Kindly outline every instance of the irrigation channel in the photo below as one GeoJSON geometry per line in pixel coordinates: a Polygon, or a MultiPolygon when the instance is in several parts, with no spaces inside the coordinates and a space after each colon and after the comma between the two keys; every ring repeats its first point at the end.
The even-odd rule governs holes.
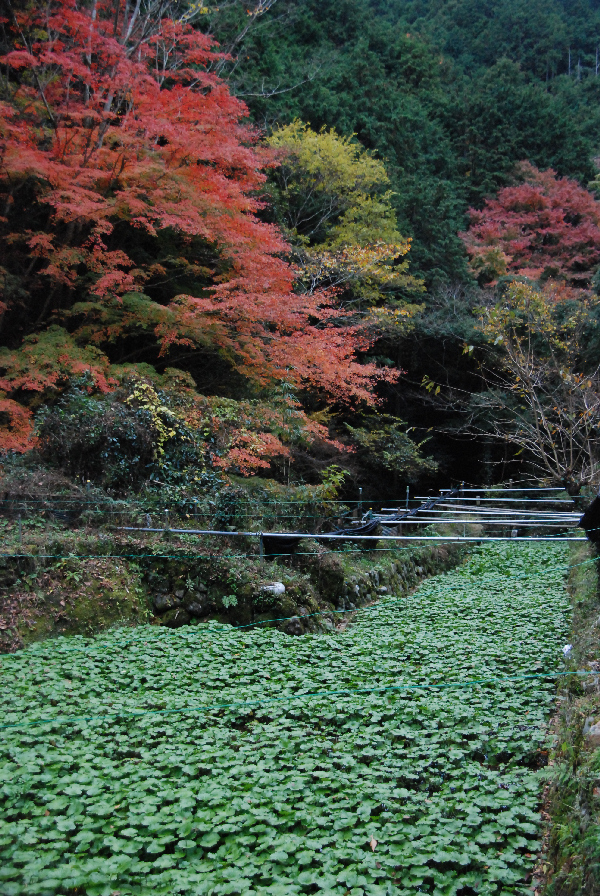
{"type": "MultiPolygon", "coordinates": [[[[325,894],[340,896],[450,896],[454,894],[529,894],[540,837],[539,805],[557,677],[570,671],[562,649],[568,636],[571,609],[565,581],[574,555],[564,535],[551,541],[517,540],[508,533],[504,540],[480,543],[460,567],[425,581],[408,597],[388,596],[352,614],[340,632],[292,637],[266,626],[240,630],[214,622],[172,630],[153,626],[117,630],[91,638],[54,639],[0,659],[0,892],[5,896],[144,896],[152,894],[325,894]]],[[[573,526],[552,503],[553,518],[527,504],[528,519],[512,512],[504,527],[537,530],[544,525],[560,533],[573,526]]],[[[473,526],[474,505],[484,519],[483,503],[463,497],[436,510],[473,526]]]]}

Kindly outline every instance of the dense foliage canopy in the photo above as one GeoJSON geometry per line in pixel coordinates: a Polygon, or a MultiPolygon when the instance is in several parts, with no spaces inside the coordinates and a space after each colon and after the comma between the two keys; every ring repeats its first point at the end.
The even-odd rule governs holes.
{"type": "MultiPolygon", "coordinates": [[[[2,155],[0,415],[4,451],[32,447],[36,407],[55,400],[72,380],[91,374],[95,396],[130,387],[133,375],[155,388],[168,367],[182,369],[206,414],[208,396],[260,404],[262,422],[230,427],[221,468],[251,472],[261,458],[278,475],[272,459],[305,460],[304,474],[314,479],[326,460],[306,461],[317,444],[339,451],[363,425],[364,406],[382,404],[388,422],[365,427],[392,441],[410,425],[417,444],[429,437],[441,475],[471,476],[453,439],[461,437],[465,420],[451,396],[486,389],[474,360],[486,340],[473,311],[496,300],[477,293],[515,275],[595,290],[599,255],[597,201],[588,191],[597,185],[600,16],[592,0],[482,4],[466,0],[303,0],[236,0],[216,7],[161,0],[134,7],[124,2],[49,0],[43,4],[16,4],[0,22],[2,155]],[[281,429],[278,419],[294,419],[294,426],[281,429]]],[[[590,367],[596,337],[591,329],[580,370],[590,367]]],[[[495,478],[493,450],[486,448],[488,466],[477,475],[495,478]]],[[[364,449],[351,460],[359,478],[364,449]]],[[[210,422],[196,414],[197,436],[210,422]]]]}
{"type": "Polygon", "coordinates": [[[593,177],[600,85],[592,66],[600,23],[593,3],[524,4],[516,0],[484,5],[465,0],[448,3],[396,0],[277,0],[268,14],[254,18],[238,54],[234,42],[248,24],[247,4],[235,3],[209,11],[201,20],[237,55],[234,63],[222,69],[234,91],[245,98],[255,119],[261,125],[286,124],[296,116],[316,129],[334,127],[346,136],[355,133],[364,147],[377,151],[386,162],[401,234],[413,237],[413,271],[425,275],[429,285],[466,276],[464,254],[455,234],[464,228],[466,209],[509,182],[515,164],[524,160],[585,182],[593,177]],[[554,51],[556,58],[548,70],[557,77],[546,79],[546,60],[554,51]],[[577,74],[577,46],[586,64],[577,74]],[[572,71],[568,74],[569,45],[572,49],[572,71]]]}
{"type": "Polygon", "coordinates": [[[519,170],[523,183],[503,188],[495,199],[487,199],[482,210],[470,210],[471,226],[463,236],[473,270],[482,282],[493,282],[507,273],[518,274],[533,280],[562,280],[573,287],[587,288],[600,262],[600,203],[586,190],[568,178],[557,178],[552,170],[541,172],[529,163],[521,163],[519,170]]]}
{"type": "Polygon", "coordinates": [[[295,269],[284,259],[288,248],[277,227],[256,217],[262,205],[256,197],[274,155],[257,146],[257,133],[243,121],[247,109],[209,69],[217,60],[211,39],[161,9],[148,21],[122,3],[79,4],[74,0],[57,0],[16,11],[4,23],[7,51],[2,58],[7,75],[2,106],[3,285],[2,324],[9,345],[0,354],[2,401],[9,428],[5,448],[28,445],[22,412],[12,399],[63,387],[69,378],[90,370],[98,388],[105,391],[116,385],[114,362],[169,360],[174,355],[220,357],[227,369],[263,387],[285,379],[339,402],[355,399],[370,402],[373,382],[394,374],[354,360],[354,351],[367,348],[371,337],[357,323],[343,319],[330,290],[294,290],[295,269]]]}

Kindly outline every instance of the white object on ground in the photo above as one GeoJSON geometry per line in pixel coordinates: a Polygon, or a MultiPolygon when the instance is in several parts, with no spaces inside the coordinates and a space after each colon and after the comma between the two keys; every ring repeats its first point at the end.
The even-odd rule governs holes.
{"type": "Polygon", "coordinates": [[[280,595],[285,593],[286,589],[284,584],[280,582],[274,582],[274,583],[263,585],[261,586],[260,590],[275,595],[280,595]]]}

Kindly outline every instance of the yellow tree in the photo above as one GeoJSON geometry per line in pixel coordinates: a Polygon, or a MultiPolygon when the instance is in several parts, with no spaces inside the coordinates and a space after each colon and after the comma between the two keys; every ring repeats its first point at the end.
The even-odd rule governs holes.
{"type": "MultiPolygon", "coordinates": [[[[337,134],[333,129],[316,131],[297,120],[274,132],[267,142],[278,151],[279,164],[272,176],[272,199],[277,216],[296,252],[296,261],[304,288],[310,293],[322,286],[344,288],[346,303],[360,306],[378,304],[384,299],[389,304],[398,292],[421,293],[424,288],[422,282],[408,273],[410,241],[399,233],[385,166],[354,139],[337,134]]],[[[404,317],[409,317],[411,310],[405,301],[399,301],[404,317]]]]}

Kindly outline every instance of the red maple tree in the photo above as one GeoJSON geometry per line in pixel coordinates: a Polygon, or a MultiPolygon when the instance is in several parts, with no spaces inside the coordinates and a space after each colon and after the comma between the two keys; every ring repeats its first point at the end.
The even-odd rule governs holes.
{"type": "Polygon", "coordinates": [[[494,199],[488,199],[481,211],[470,209],[470,229],[461,235],[470,257],[471,268],[482,283],[494,283],[502,275],[514,273],[536,280],[558,280],[576,288],[589,288],[591,277],[600,262],[600,203],[586,190],[569,178],[558,178],[553,170],[541,171],[526,161],[518,166],[523,183],[502,189],[494,199]]]}
{"type": "Polygon", "coordinates": [[[0,241],[2,250],[0,322],[8,346],[0,355],[0,389],[14,398],[53,387],[87,363],[76,355],[96,346],[113,361],[166,359],[174,348],[217,352],[240,373],[262,385],[284,377],[298,386],[318,390],[338,401],[371,400],[374,382],[391,374],[355,360],[355,351],[368,347],[369,337],[355,326],[347,326],[330,293],[306,295],[294,291],[295,272],[285,258],[288,248],[277,229],[256,217],[261,205],[257,196],[273,158],[258,142],[258,134],[244,120],[248,110],[209,69],[217,54],[210,38],[169,14],[168,0],[146,10],[125,0],[48,0],[16,8],[0,21],[9,50],[0,60],[7,78],[0,107],[0,241]],[[50,351],[43,361],[28,347],[20,344],[27,336],[50,351]],[[63,337],[45,338],[46,329],[60,325],[63,337]],[[61,340],[72,347],[67,353],[52,348],[61,340]]]}

